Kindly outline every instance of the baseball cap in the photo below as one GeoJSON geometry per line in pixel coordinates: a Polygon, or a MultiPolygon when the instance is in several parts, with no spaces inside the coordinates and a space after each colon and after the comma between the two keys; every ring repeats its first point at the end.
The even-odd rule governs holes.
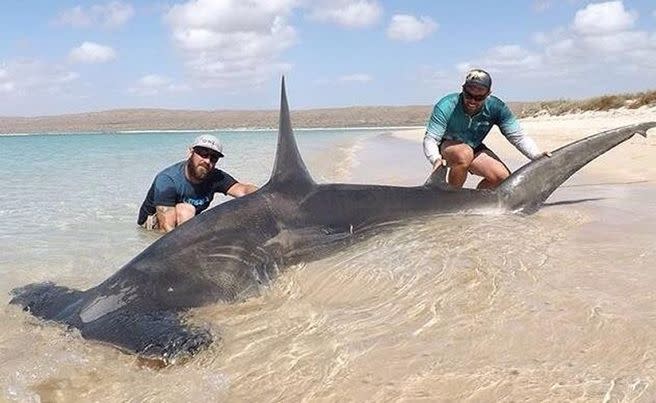
{"type": "Polygon", "coordinates": [[[492,81],[490,75],[485,71],[481,69],[473,69],[468,72],[466,76],[464,85],[471,84],[479,85],[488,89],[488,91],[491,87],[492,81]]]}
{"type": "Polygon", "coordinates": [[[218,138],[212,135],[204,134],[197,137],[191,145],[191,148],[197,147],[201,147],[209,149],[215,151],[220,154],[221,157],[223,157],[223,147],[218,138]]]}

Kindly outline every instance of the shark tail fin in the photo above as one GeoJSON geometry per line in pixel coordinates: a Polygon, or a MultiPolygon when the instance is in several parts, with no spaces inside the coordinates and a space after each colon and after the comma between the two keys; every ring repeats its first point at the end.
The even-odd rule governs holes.
{"type": "Polygon", "coordinates": [[[302,158],[298,149],[294,136],[291,121],[285,86],[285,80],[283,76],[282,80],[278,140],[275,161],[273,171],[268,183],[269,185],[288,184],[292,183],[296,189],[308,186],[314,186],[315,182],[310,175],[302,158]]]}
{"type": "Polygon", "coordinates": [[[190,356],[214,341],[208,330],[185,325],[174,311],[144,311],[134,310],[127,306],[108,313],[90,322],[83,322],[79,315],[79,307],[83,300],[84,292],[60,286],[48,282],[29,285],[12,290],[13,297],[10,303],[22,307],[37,317],[61,323],[80,330],[81,335],[85,338],[110,344],[121,350],[139,355],[140,357],[166,364],[186,356],[190,356]]]}
{"type": "Polygon", "coordinates": [[[25,311],[29,311],[34,316],[49,320],[53,320],[67,323],[66,319],[72,307],[82,300],[82,291],[71,289],[66,287],[58,286],[51,282],[46,282],[42,283],[36,283],[13,289],[10,294],[14,297],[10,300],[10,304],[22,306],[25,311]]]}
{"type": "Polygon", "coordinates": [[[581,168],[594,159],[637,134],[646,135],[647,130],[656,126],[656,122],[647,122],[618,128],[595,134],[588,137],[564,146],[552,152],[550,157],[544,156],[525,165],[519,169],[497,187],[501,205],[507,209],[513,211],[529,213],[536,211],[539,207],[554,191],[559,186],[581,168]]]}

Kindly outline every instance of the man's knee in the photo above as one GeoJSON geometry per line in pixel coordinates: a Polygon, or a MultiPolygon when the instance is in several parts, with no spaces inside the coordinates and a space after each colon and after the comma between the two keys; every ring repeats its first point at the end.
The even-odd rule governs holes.
{"type": "Polygon", "coordinates": [[[474,158],[473,151],[469,146],[462,144],[458,146],[452,146],[447,148],[444,153],[444,157],[447,161],[450,167],[468,167],[472,162],[474,158]]]}
{"type": "Polygon", "coordinates": [[[495,170],[486,175],[485,178],[491,185],[495,187],[501,183],[503,181],[509,176],[509,172],[507,170],[503,169],[504,170],[495,170]]]}

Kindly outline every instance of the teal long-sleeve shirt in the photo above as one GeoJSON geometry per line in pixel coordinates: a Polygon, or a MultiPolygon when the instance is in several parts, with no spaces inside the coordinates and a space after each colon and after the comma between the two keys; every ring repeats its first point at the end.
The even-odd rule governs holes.
{"type": "Polygon", "coordinates": [[[427,125],[426,133],[436,140],[438,144],[444,139],[457,140],[467,144],[473,148],[479,146],[495,124],[500,128],[502,134],[507,137],[521,132],[521,128],[516,118],[503,101],[492,95],[487,97],[481,110],[475,116],[469,116],[465,111],[461,94],[457,93],[452,93],[439,100],[434,107],[433,111],[427,125]]]}

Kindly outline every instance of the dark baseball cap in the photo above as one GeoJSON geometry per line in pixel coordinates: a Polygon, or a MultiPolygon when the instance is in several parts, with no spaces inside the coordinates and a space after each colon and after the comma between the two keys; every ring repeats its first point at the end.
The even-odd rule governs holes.
{"type": "Polygon", "coordinates": [[[487,88],[488,90],[491,89],[492,81],[490,75],[485,71],[481,69],[473,69],[468,72],[466,76],[464,85],[472,84],[481,86],[487,88]]]}

